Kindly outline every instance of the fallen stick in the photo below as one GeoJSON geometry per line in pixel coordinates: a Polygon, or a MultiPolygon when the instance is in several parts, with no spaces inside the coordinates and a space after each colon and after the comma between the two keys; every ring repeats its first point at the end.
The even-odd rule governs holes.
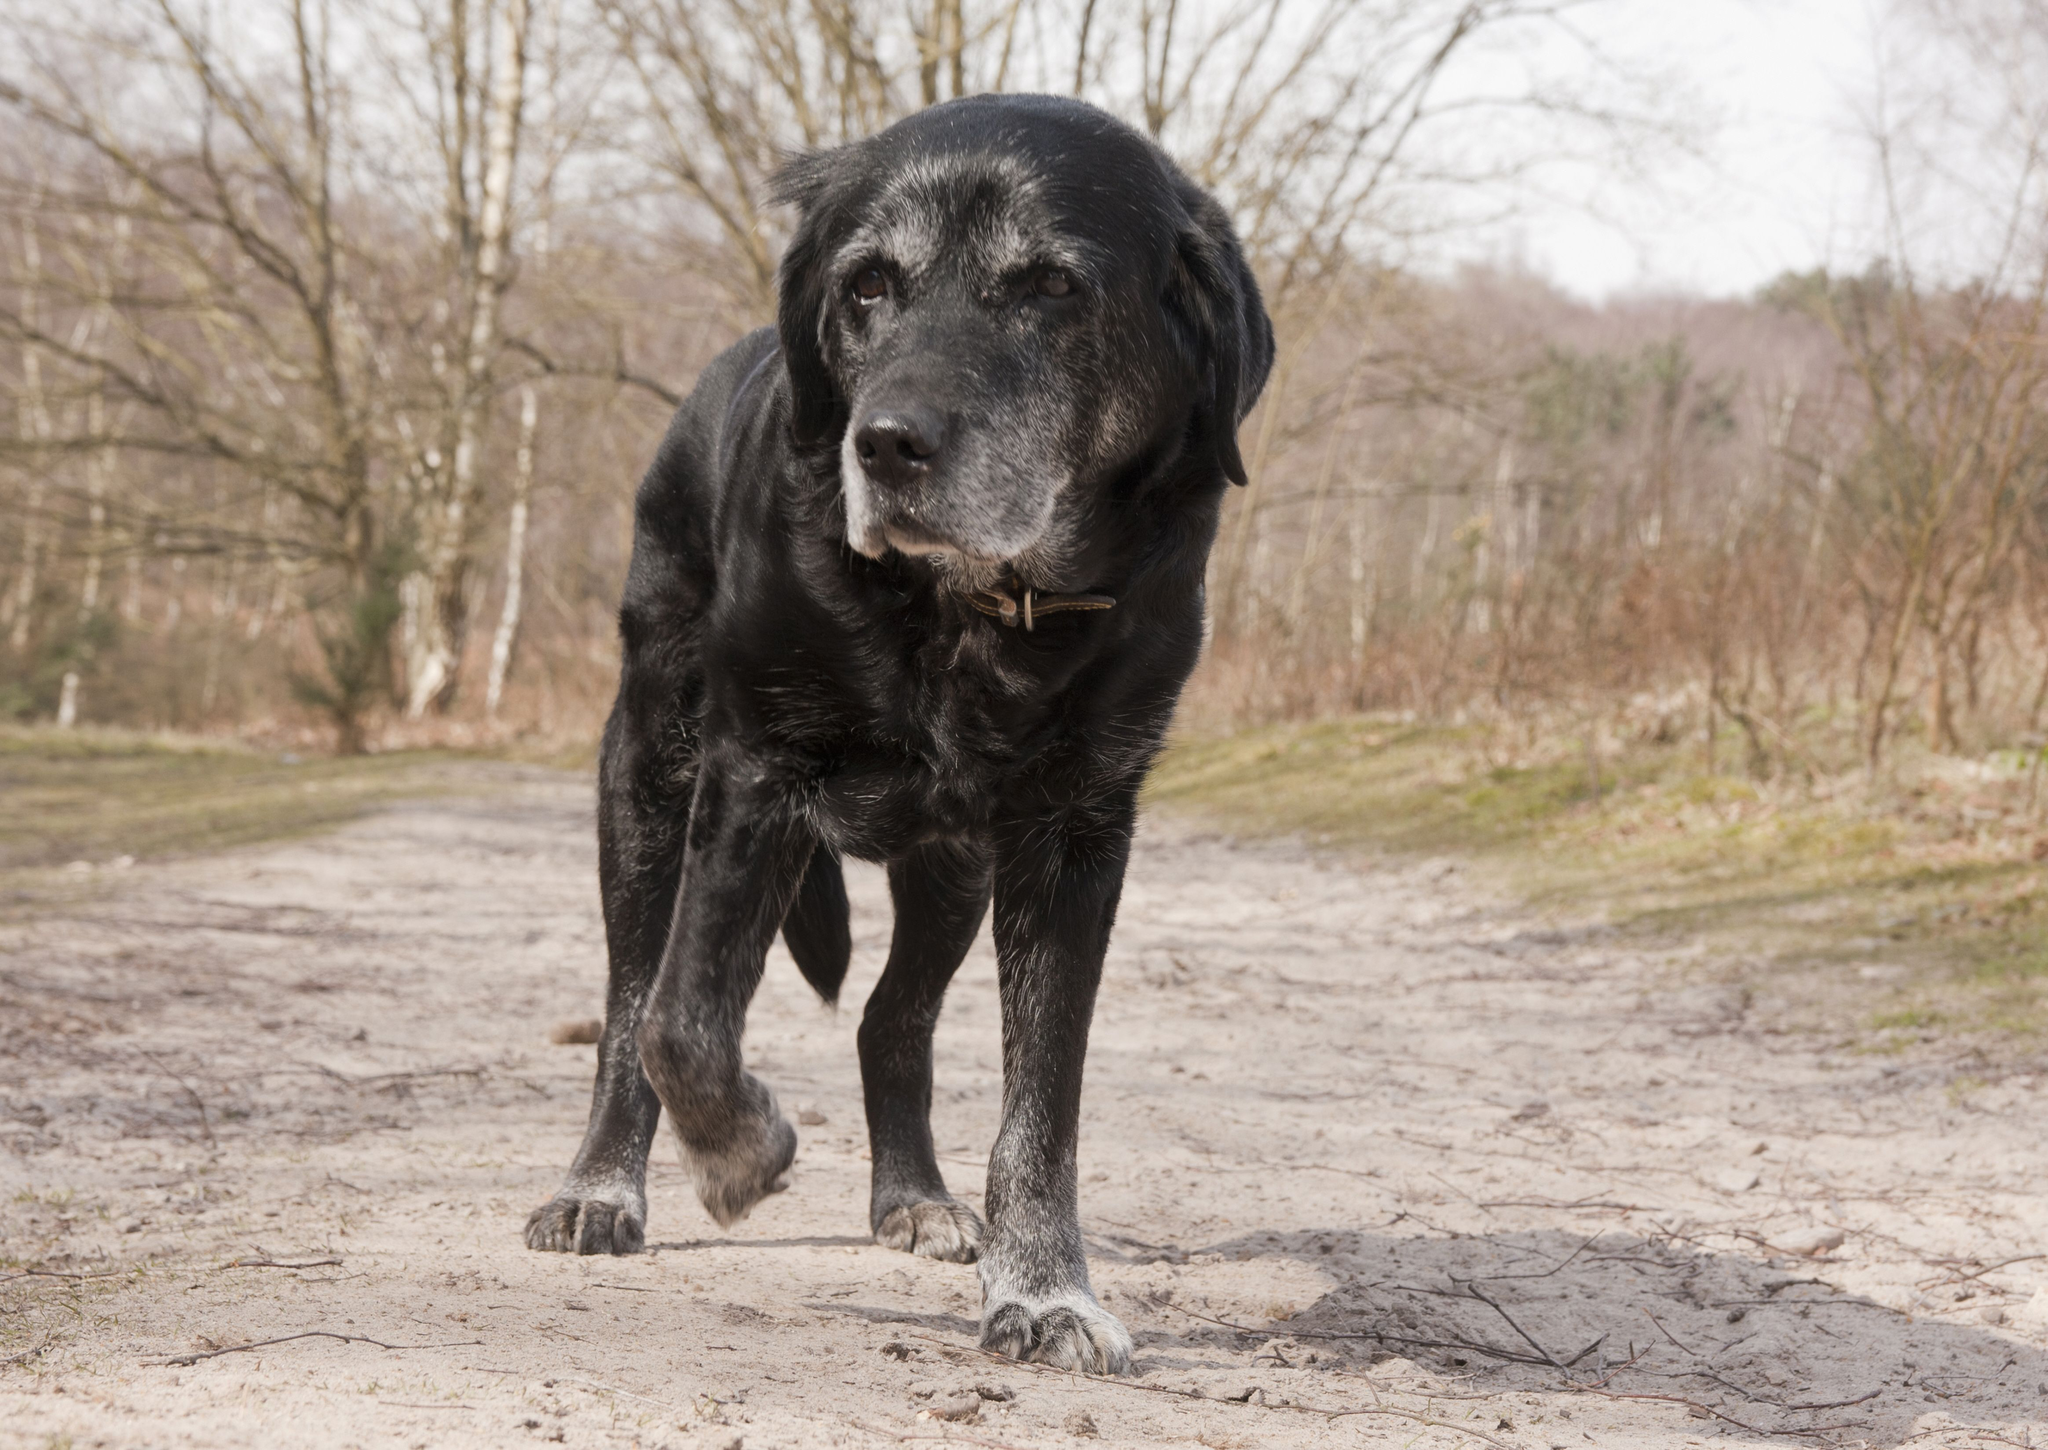
{"type": "Polygon", "coordinates": [[[306,1331],[262,1341],[175,1356],[153,1362],[153,1367],[183,1367],[229,1354],[245,1352],[310,1338],[326,1338],[349,1343],[364,1343],[388,1350],[432,1349],[483,1345],[481,1340],[409,1345],[387,1343],[364,1336],[351,1336],[329,1331],[306,1331]]]}
{"type": "MultiPolygon", "coordinates": [[[[1375,1331],[1345,1332],[1296,1329],[1261,1329],[1202,1314],[1155,1297],[1151,1302],[1160,1307],[1243,1334],[1286,1338],[1344,1342],[1364,1341],[1418,1348],[1450,1349],[1479,1354],[1507,1362],[1555,1368],[1555,1360],[1492,1346],[1462,1341],[1445,1341],[1417,1338],[1375,1331]]],[[[1446,1293],[1444,1297],[1463,1298],[1467,1296],[1446,1293]]],[[[1597,1340],[1580,1357],[1601,1342],[1597,1340]]]]}
{"type": "Polygon", "coordinates": [[[1470,1296],[1494,1309],[1501,1318],[1550,1365],[1570,1377],[1567,1367],[1513,1319],[1499,1303],[1477,1289],[1476,1285],[1468,1282],[1465,1287],[1470,1296]]]}
{"type": "Polygon", "coordinates": [[[241,1268],[265,1268],[302,1269],[325,1266],[340,1266],[343,1261],[339,1258],[329,1258],[295,1263],[258,1258],[245,1258],[214,1266],[214,1271],[241,1268]]]}
{"type": "Polygon", "coordinates": [[[1882,1393],[1884,1386],[1880,1387],[1854,1399],[1832,1402],[1804,1404],[1789,1404],[1782,1407],[1788,1410],[1801,1411],[1814,1411],[1855,1406],[1875,1398],[1882,1393]]]}
{"type": "Polygon", "coordinates": [[[1386,1406],[1338,1408],[1214,1398],[1198,1392],[1136,1383],[1122,1378],[1089,1374],[1021,1361],[974,1346],[958,1346],[930,1335],[912,1334],[916,1338],[948,1348],[966,1350],[998,1364],[1041,1374],[1058,1375],[1122,1389],[1157,1394],[1202,1404],[1242,1406],[1246,1408],[1318,1415],[1328,1420],[1361,1415],[1394,1417],[1429,1428],[1441,1428],[1471,1437],[1500,1450],[1515,1450],[1507,1443],[1471,1427],[1419,1413],[1386,1406]]]}
{"type": "Polygon", "coordinates": [[[1703,1416],[1717,1419],[1753,1434],[1769,1437],[1811,1437],[1826,1432],[1855,1427],[1847,1424],[1771,1430],[1744,1422],[1710,1405],[1682,1396],[1647,1393],[1616,1392],[1587,1385],[1569,1385],[1573,1391],[1618,1400],[1663,1402],[1680,1405],[1703,1416]]]}

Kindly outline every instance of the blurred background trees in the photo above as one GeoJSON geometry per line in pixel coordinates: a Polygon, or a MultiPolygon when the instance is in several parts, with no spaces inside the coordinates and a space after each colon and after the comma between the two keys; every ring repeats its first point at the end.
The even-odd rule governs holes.
{"type": "Polygon", "coordinates": [[[920,0],[906,7],[855,0],[109,0],[63,8],[0,0],[0,412],[0,713],[25,718],[378,740],[588,734],[607,704],[633,485],[669,412],[713,353],[772,314],[772,273],[790,218],[766,203],[765,181],[783,155],[860,136],[935,100],[998,88],[1082,94],[1146,129],[1231,204],[1267,288],[1281,349],[1211,569],[1213,642],[1187,713],[1215,725],[1359,710],[1563,719],[1697,742],[1707,761],[1766,774],[1879,765],[1902,734],[1945,752],[2009,743],[2038,730],[2048,695],[2048,472],[2040,423],[2048,253],[2040,172],[2048,26],[2020,0],[1924,0],[1898,32],[1943,57],[1922,94],[1901,81],[1865,119],[1884,228],[1867,267],[1784,278],[1752,299],[1641,297],[1587,305],[1514,268],[1433,266],[1446,240],[1497,218],[1559,158],[1640,167],[1692,144],[1668,78],[1598,63],[1598,6],[1527,0],[920,0]]]}

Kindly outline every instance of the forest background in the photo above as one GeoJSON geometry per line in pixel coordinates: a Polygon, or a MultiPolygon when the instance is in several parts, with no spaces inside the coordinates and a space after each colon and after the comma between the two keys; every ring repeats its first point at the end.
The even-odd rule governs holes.
{"type": "Polygon", "coordinates": [[[118,0],[61,8],[5,0],[0,29],[0,718],[222,734],[291,749],[588,742],[608,703],[634,484],[671,409],[712,354],[772,315],[772,270],[791,219],[764,195],[781,157],[859,136],[945,97],[1008,88],[1081,94],[1144,128],[1230,203],[1264,283],[1280,341],[1272,383],[1243,431],[1250,486],[1232,492],[1211,571],[1211,645],[1182,715],[1186,731],[1342,764],[1402,730],[1460,742],[1454,781],[1546,768],[1534,812],[1684,769],[1692,793],[1717,808],[1774,790],[1816,797],[1997,784],[1998,851],[2032,855],[2048,685],[2048,192],[2048,11],[2028,0],[1913,0],[1872,16],[1886,42],[1876,90],[1841,102],[1868,182],[1853,256],[1731,298],[1667,292],[1580,301],[1520,265],[1474,262],[1471,241],[1574,169],[1651,179],[1712,147],[1712,109],[1670,73],[1616,56],[1601,35],[1630,0],[995,0],[118,0]],[[1334,737],[1298,727],[1332,719],[1369,723],[1334,737]]]}

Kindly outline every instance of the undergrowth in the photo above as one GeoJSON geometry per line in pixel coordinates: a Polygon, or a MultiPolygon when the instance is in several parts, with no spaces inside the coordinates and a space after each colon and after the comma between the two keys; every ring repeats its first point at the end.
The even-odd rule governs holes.
{"type": "Polygon", "coordinates": [[[425,752],[334,758],[265,752],[229,741],[98,729],[0,728],[0,899],[16,907],[140,860],[197,854],[317,831],[344,822],[381,803],[455,788],[449,756],[425,752]]]}
{"type": "Polygon", "coordinates": [[[1589,757],[1581,737],[1510,735],[1496,726],[1431,727],[1386,717],[1358,717],[1175,740],[1155,771],[1147,796],[1155,806],[1201,813],[1238,833],[1299,834],[1320,847],[1398,856],[1451,854],[1480,859],[1507,888],[1554,919],[1599,923],[1631,941],[1722,962],[1769,993],[1792,1020],[1845,1031],[1864,1049],[1891,1050],[1960,1034],[2002,1036],[2026,1046],[2048,1029],[2048,797],[2037,760],[2014,751],[1978,760],[1905,753],[1885,777],[1804,772],[1771,781],[1705,769],[1699,742],[1613,744],[1589,757]]]}

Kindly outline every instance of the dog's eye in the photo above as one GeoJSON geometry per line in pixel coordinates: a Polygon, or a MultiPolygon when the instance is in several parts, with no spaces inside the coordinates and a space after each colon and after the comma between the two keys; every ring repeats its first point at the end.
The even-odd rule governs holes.
{"type": "Polygon", "coordinates": [[[1033,278],[1033,290],[1039,295],[1050,298],[1063,298],[1071,294],[1073,287],[1070,277],[1062,270],[1049,268],[1038,271],[1033,278]]]}
{"type": "Polygon", "coordinates": [[[888,291],[888,280],[880,269],[870,267],[855,275],[852,284],[853,295],[863,303],[871,303],[884,297],[888,291]]]}

